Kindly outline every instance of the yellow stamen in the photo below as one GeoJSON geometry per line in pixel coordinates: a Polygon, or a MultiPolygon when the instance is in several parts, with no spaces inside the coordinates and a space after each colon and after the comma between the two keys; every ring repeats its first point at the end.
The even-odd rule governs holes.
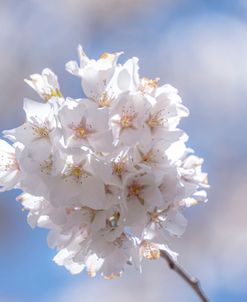
{"type": "Polygon", "coordinates": [[[160,221],[159,214],[157,211],[156,211],[149,213],[150,215],[151,221],[157,223],[161,222],[160,221]]]}
{"type": "Polygon", "coordinates": [[[147,92],[150,89],[157,89],[159,80],[160,80],[160,78],[150,79],[146,77],[145,77],[141,79],[141,83],[139,87],[139,90],[143,93],[147,92]]]}
{"type": "Polygon", "coordinates": [[[125,162],[123,161],[119,161],[121,162],[115,162],[112,164],[112,168],[113,174],[118,175],[116,176],[121,176],[125,170],[125,162]]]}
{"type": "Polygon", "coordinates": [[[104,53],[100,55],[100,59],[106,59],[110,57],[111,55],[112,57],[112,54],[105,52],[104,53]]]}
{"type": "Polygon", "coordinates": [[[144,240],[141,245],[140,252],[143,257],[149,260],[158,260],[160,257],[160,251],[158,247],[154,244],[153,243],[146,240],[144,240]]]}
{"type": "Polygon", "coordinates": [[[84,169],[84,166],[86,161],[84,160],[79,163],[75,165],[70,163],[67,163],[67,168],[63,176],[63,180],[64,178],[65,182],[68,182],[68,177],[72,177],[74,181],[82,183],[83,179],[88,177],[92,175],[84,169]]]}
{"type": "Polygon", "coordinates": [[[74,123],[68,125],[70,129],[72,129],[74,133],[74,138],[77,139],[86,139],[90,134],[94,133],[94,130],[93,130],[91,125],[90,124],[88,125],[86,121],[85,117],[83,117],[80,122],[80,123],[75,125],[74,123]]]}
{"type": "Polygon", "coordinates": [[[141,185],[139,184],[135,181],[133,181],[128,187],[128,193],[127,197],[128,199],[133,198],[133,197],[138,199],[138,201],[142,204],[140,205],[144,205],[145,200],[143,199],[145,198],[141,197],[141,194],[143,190],[146,186],[145,185],[141,185]]]}
{"type": "Polygon", "coordinates": [[[154,114],[150,114],[149,117],[148,121],[146,122],[151,129],[158,127],[160,127],[164,126],[164,125],[166,121],[165,116],[164,118],[163,113],[165,110],[163,109],[154,114]]]}
{"type": "Polygon", "coordinates": [[[33,127],[33,130],[36,135],[40,137],[45,137],[49,136],[49,132],[50,132],[48,128],[46,127],[33,127]]]}
{"type": "Polygon", "coordinates": [[[136,115],[137,114],[132,115],[134,114],[130,115],[132,114],[123,113],[123,115],[122,115],[120,120],[120,124],[123,129],[129,128],[133,128],[133,120],[135,119],[136,115]]]}
{"type": "Polygon", "coordinates": [[[158,87],[158,83],[160,79],[159,77],[158,77],[154,79],[150,79],[146,77],[142,78],[144,79],[144,83],[151,88],[156,89],[158,87]]]}
{"type": "Polygon", "coordinates": [[[152,149],[150,150],[146,153],[142,153],[139,149],[139,151],[142,157],[142,161],[148,164],[149,163],[155,163],[154,157],[154,153],[152,149]]]}
{"type": "Polygon", "coordinates": [[[130,196],[139,196],[140,192],[141,192],[141,188],[140,185],[136,184],[137,183],[132,183],[131,187],[130,185],[129,188],[129,192],[130,196]]]}
{"type": "Polygon", "coordinates": [[[82,127],[78,127],[74,129],[75,137],[81,139],[86,137],[87,135],[88,134],[86,129],[82,127]]]}
{"type": "Polygon", "coordinates": [[[80,166],[73,166],[71,170],[71,176],[73,176],[79,179],[82,176],[83,172],[80,166]]]}
{"type": "Polygon", "coordinates": [[[51,90],[50,94],[44,94],[43,96],[45,101],[49,101],[52,97],[63,97],[63,96],[60,90],[58,89],[54,90],[51,90]]]}
{"type": "Polygon", "coordinates": [[[107,92],[104,92],[101,96],[99,100],[99,107],[101,108],[106,107],[110,107],[111,103],[111,100],[108,96],[107,92]]]}

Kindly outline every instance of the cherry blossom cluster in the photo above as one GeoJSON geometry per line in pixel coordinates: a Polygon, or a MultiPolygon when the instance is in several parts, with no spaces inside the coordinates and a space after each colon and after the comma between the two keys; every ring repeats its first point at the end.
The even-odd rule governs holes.
{"type": "Polygon", "coordinates": [[[33,74],[27,82],[42,98],[42,103],[25,98],[23,107],[26,114],[26,122],[15,129],[3,131],[3,135],[10,143],[0,139],[0,180],[1,192],[15,188],[20,189],[24,192],[17,198],[28,212],[28,222],[32,228],[37,226],[49,229],[48,244],[59,251],[53,260],[59,265],[63,265],[73,274],[79,273],[85,268],[91,277],[99,272],[106,278],[112,278],[121,275],[126,264],[131,264],[140,269],[143,258],[159,259],[161,249],[169,252],[172,257],[176,259],[177,254],[169,249],[168,242],[172,236],[179,236],[183,233],[187,223],[182,213],[184,208],[207,200],[205,189],[207,185],[207,174],[201,171],[203,160],[193,155],[193,151],[185,146],[188,136],[177,127],[181,119],[189,115],[188,109],[183,105],[176,89],[169,85],[159,85],[159,79],[140,78],[137,58],[128,59],[124,64],[118,64],[118,58],[122,53],[103,53],[98,60],[89,59],[79,45],[79,64],[73,60],[66,64],[66,71],[80,78],[84,96],[78,99],[65,98],[61,92],[57,77],[50,69],[44,69],[41,74],[33,74]]]}

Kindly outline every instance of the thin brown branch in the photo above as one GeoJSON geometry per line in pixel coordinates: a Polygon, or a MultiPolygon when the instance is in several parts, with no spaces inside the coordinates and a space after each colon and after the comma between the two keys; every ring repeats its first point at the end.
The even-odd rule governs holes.
{"type": "Polygon", "coordinates": [[[198,296],[202,302],[209,302],[209,300],[206,296],[201,287],[200,284],[199,280],[189,275],[178,263],[173,260],[169,254],[165,251],[161,250],[160,252],[160,256],[166,260],[170,268],[171,269],[175,271],[195,292],[198,296]]]}

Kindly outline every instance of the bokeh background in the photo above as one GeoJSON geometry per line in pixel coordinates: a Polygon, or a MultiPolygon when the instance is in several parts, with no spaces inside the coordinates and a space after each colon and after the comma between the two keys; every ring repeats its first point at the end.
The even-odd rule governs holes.
{"type": "MultiPolygon", "coordinates": [[[[196,150],[196,154],[205,158],[204,170],[208,172],[211,186],[208,203],[186,210],[185,214],[189,221],[187,231],[181,239],[172,240],[170,246],[180,254],[179,260],[191,273],[199,278],[211,301],[228,302],[247,302],[247,121],[247,0],[241,0],[121,0],[0,0],[0,130],[12,128],[23,123],[22,99],[26,96],[38,99],[34,92],[22,80],[48,66],[58,74],[63,94],[77,97],[81,96],[80,81],[64,71],[64,63],[77,57],[76,47],[80,42],[91,57],[97,57],[105,51],[125,51],[123,60],[133,56],[139,56],[142,76],[154,77],[159,76],[162,83],[169,83],[178,88],[185,104],[191,111],[191,116],[182,122],[182,126],[190,135],[189,146],[196,150]]],[[[131,268],[119,279],[107,282],[99,277],[91,279],[85,274],[71,276],[64,268],[56,266],[52,261],[55,251],[48,249],[46,242],[46,231],[38,229],[33,230],[26,224],[26,214],[15,200],[18,191],[0,194],[0,302],[78,302],[83,301],[132,302],[137,301],[148,302],[165,301],[178,302],[197,301],[197,297],[162,261],[145,263],[142,276],[131,268]]]]}

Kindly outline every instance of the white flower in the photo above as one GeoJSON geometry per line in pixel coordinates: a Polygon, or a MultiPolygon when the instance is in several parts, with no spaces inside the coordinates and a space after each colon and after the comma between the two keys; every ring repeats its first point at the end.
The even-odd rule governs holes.
{"type": "Polygon", "coordinates": [[[123,148],[116,148],[112,153],[107,156],[101,157],[103,156],[91,156],[91,164],[95,174],[98,175],[107,186],[111,185],[121,187],[123,182],[124,177],[128,175],[130,172],[134,172],[135,170],[133,166],[133,158],[131,155],[130,149],[127,147],[123,148]]]}
{"type": "Polygon", "coordinates": [[[183,134],[183,132],[175,128],[182,117],[188,116],[188,109],[181,104],[181,100],[177,93],[176,89],[169,85],[165,85],[158,88],[157,87],[154,100],[153,105],[148,114],[148,116],[145,122],[146,128],[148,132],[147,134],[156,139],[160,139],[169,141],[173,142],[179,139],[183,134]]]}
{"type": "Polygon", "coordinates": [[[48,194],[48,187],[52,180],[54,156],[52,152],[52,147],[50,143],[43,140],[39,140],[33,145],[30,144],[30,147],[25,147],[22,151],[19,156],[19,166],[25,175],[21,183],[21,188],[25,191],[33,195],[40,196],[47,198],[48,194]],[[42,150],[42,152],[39,151],[42,150]],[[32,175],[32,177],[29,176],[32,175]]]}
{"type": "Polygon", "coordinates": [[[67,156],[65,160],[65,164],[59,175],[55,176],[53,180],[50,181],[48,194],[48,198],[52,204],[59,206],[60,205],[78,205],[86,206],[90,207],[94,209],[101,209],[105,208],[106,201],[105,190],[104,184],[97,176],[92,173],[90,166],[89,156],[86,151],[81,151],[80,153],[72,155],[67,156]]]}
{"type": "Polygon", "coordinates": [[[113,133],[115,145],[120,144],[130,146],[134,145],[138,141],[142,139],[145,119],[147,118],[148,109],[150,105],[146,99],[141,95],[133,95],[128,93],[124,93],[119,96],[117,104],[113,107],[110,113],[110,118],[109,122],[113,133]]]}
{"type": "Polygon", "coordinates": [[[155,178],[153,174],[144,170],[137,173],[133,173],[128,175],[125,180],[124,184],[123,193],[123,199],[126,203],[126,207],[128,211],[126,215],[127,224],[131,226],[139,226],[145,217],[145,213],[153,206],[162,207],[164,206],[164,200],[158,186],[155,182],[155,178]]]}
{"type": "Polygon", "coordinates": [[[30,76],[30,80],[25,79],[25,82],[39,94],[41,98],[45,100],[45,101],[49,101],[52,97],[62,97],[62,96],[57,78],[57,76],[49,69],[47,68],[42,71],[42,74],[34,74],[30,76]]]}
{"type": "Polygon", "coordinates": [[[92,149],[96,152],[108,152],[112,151],[113,147],[113,137],[108,125],[108,108],[97,108],[93,102],[88,100],[76,100],[78,101],[67,100],[63,105],[61,109],[58,114],[58,118],[61,124],[62,130],[62,134],[64,138],[66,147],[71,148],[79,148],[82,146],[88,147],[92,149]]]}
{"type": "Polygon", "coordinates": [[[174,236],[181,236],[185,229],[187,225],[187,221],[177,208],[168,206],[168,207],[162,210],[158,210],[157,207],[151,210],[147,213],[146,224],[143,231],[143,240],[149,240],[156,243],[162,244],[169,239],[169,235],[174,236]]]}
{"type": "Polygon", "coordinates": [[[188,138],[184,132],[177,128],[181,118],[188,116],[188,109],[184,107],[176,89],[169,85],[159,86],[159,79],[140,78],[137,58],[129,59],[122,65],[117,62],[121,53],[104,53],[98,60],[90,59],[86,56],[81,46],[78,47],[80,65],[73,61],[66,64],[66,70],[80,78],[85,98],[75,99],[62,97],[56,75],[48,69],[43,70],[41,75],[36,74],[26,81],[43,98],[45,104],[25,99],[23,108],[26,114],[26,121],[22,126],[2,132],[5,137],[13,142],[12,146],[0,139],[0,183],[1,191],[17,188],[24,192],[18,198],[27,212],[27,220],[31,227],[41,227],[49,230],[48,245],[58,251],[54,259],[57,264],[64,266],[74,275],[85,269],[91,277],[99,273],[109,280],[122,274],[126,264],[133,264],[140,272],[142,259],[159,259],[161,250],[166,250],[175,261],[178,255],[169,249],[168,242],[172,236],[179,237],[185,230],[187,222],[182,213],[183,208],[207,200],[207,174],[201,171],[203,160],[195,156],[185,143],[188,138]]]}
{"type": "Polygon", "coordinates": [[[75,75],[80,77],[81,79],[82,88],[86,96],[91,99],[98,103],[99,107],[107,107],[110,105],[111,99],[114,96],[109,95],[109,91],[113,91],[115,89],[111,85],[111,80],[114,74],[114,72],[117,66],[116,65],[118,58],[122,53],[112,53],[114,54],[107,53],[103,53],[98,60],[90,59],[88,58],[80,45],[79,45],[78,49],[78,53],[80,62],[80,67],[75,61],[71,61],[66,64],[66,70],[75,75]]]}
{"type": "Polygon", "coordinates": [[[100,245],[101,250],[104,250],[108,252],[101,256],[104,256],[104,261],[100,270],[101,271],[103,276],[107,279],[112,279],[121,276],[125,266],[128,261],[131,261],[132,255],[131,250],[132,252],[132,247],[134,244],[133,240],[129,237],[122,233],[121,235],[112,242],[102,242],[102,238],[97,238],[94,242],[100,245]],[[104,246],[105,244],[105,249],[102,249],[102,245],[104,246]]]}
{"type": "Polygon", "coordinates": [[[55,208],[46,200],[42,197],[37,197],[27,193],[24,193],[17,198],[17,200],[21,202],[25,210],[29,211],[27,219],[30,226],[33,228],[37,226],[45,228],[50,228],[55,226],[56,225],[64,224],[66,221],[66,212],[64,208],[55,208]]]}
{"type": "Polygon", "coordinates": [[[18,186],[19,182],[21,179],[21,173],[18,159],[20,151],[20,146],[18,145],[12,146],[3,140],[0,140],[0,191],[6,191],[18,186]]]}
{"type": "Polygon", "coordinates": [[[207,202],[207,194],[205,190],[209,187],[208,184],[207,174],[202,172],[201,169],[203,163],[203,159],[193,155],[190,155],[186,157],[181,162],[179,170],[181,174],[181,181],[185,189],[184,197],[184,201],[185,205],[189,206],[197,203],[198,202],[207,202]]]}
{"type": "Polygon", "coordinates": [[[150,169],[153,173],[156,179],[156,182],[159,183],[170,166],[170,163],[166,154],[166,150],[168,149],[169,145],[170,144],[163,141],[147,141],[136,145],[133,152],[133,165],[146,169],[150,169]]]}
{"type": "Polygon", "coordinates": [[[34,144],[41,139],[44,143],[50,141],[52,133],[56,128],[56,122],[52,105],[49,103],[39,103],[28,99],[24,99],[23,108],[26,114],[26,122],[21,126],[17,128],[11,130],[7,130],[3,131],[4,136],[14,142],[19,142],[29,147],[34,144]]]}

